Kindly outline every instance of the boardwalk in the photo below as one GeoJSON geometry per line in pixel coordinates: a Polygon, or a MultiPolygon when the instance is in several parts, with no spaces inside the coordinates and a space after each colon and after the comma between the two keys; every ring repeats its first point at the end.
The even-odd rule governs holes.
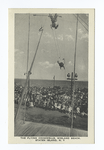
{"type": "Polygon", "coordinates": [[[40,123],[28,122],[26,121],[24,125],[23,121],[18,121],[17,119],[17,122],[15,126],[15,130],[14,135],[17,136],[73,136],[86,137],[88,136],[88,132],[83,130],[79,130],[75,129],[71,130],[70,128],[58,126],[56,125],[44,124],[40,123]]]}
{"type": "MultiPolygon", "coordinates": [[[[74,129],[76,128],[72,129],[74,130],[70,129],[70,118],[68,121],[67,115],[64,114],[57,111],[45,110],[40,108],[36,108],[36,107],[26,109],[26,119],[25,123],[23,123],[24,113],[24,107],[22,106],[19,113],[17,121],[15,122],[14,133],[15,136],[81,136],[85,137],[88,136],[88,132],[84,130],[74,129]],[[69,123],[69,127],[63,125],[67,123],[68,125],[69,123]],[[60,124],[56,124],[59,122],[60,122],[60,124]]],[[[82,119],[79,121],[83,121],[82,119]]]]}

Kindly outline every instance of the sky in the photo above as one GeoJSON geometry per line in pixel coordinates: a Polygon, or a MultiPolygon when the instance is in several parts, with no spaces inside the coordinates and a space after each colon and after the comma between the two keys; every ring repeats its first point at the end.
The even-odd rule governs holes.
{"type": "MultiPolygon", "coordinates": [[[[23,74],[26,72],[27,61],[28,39],[29,36],[29,65],[28,63],[29,69],[39,40],[40,34],[39,30],[42,25],[43,27],[43,32],[39,47],[37,53],[35,61],[32,70],[31,79],[47,79],[52,80],[54,75],[56,80],[66,80],[67,73],[69,73],[73,72],[74,68],[74,55],[75,49],[76,27],[76,17],[72,14],[58,14],[63,17],[59,17],[58,16],[57,21],[59,25],[57,29],[56,30],[52,30],[50,26],[51,25],[51,21],[47,14],[46,16],[41,15],[39,16],[33,16],[33,14],[30,14],[30,33],[28,37],[29,25],[29,14],[15,14],[15,45],[14,47],[15,59],[14,63],[15,67],[15,78],[21,78],[25,79],[27,77],[23,74]],[[60,60],[61,62],[64,57],[65,61],[65,70],[60,68],[57,62],[57,59],[58,61],[60,56],[60,60]]],[[[78,75],[78,80],[81,81],[88,81],[88,32],[78,20],[78,31],[77,38],[76,59],[76,72],[78,75]]],[[[79,16],[84,22],[88,24],[88,15],[86,14],[79,14],[79,16]]]]}

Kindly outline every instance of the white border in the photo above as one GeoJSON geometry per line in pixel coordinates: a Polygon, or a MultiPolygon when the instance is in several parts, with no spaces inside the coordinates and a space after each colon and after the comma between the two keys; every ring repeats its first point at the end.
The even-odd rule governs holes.
{"type": "Polygon", "coordinates": [[[9,94],[8,117],[9,124],[9,128],[8,132],[9,134],[8,139],[9,137],[9,143],[15,143],[13,144],[20,143],[24,143],[31,144],[35,143],[35,144],[39,143],[46,144],[54,143],[63,144],[61,143],[68,144],[85,144],[85,143],[89,144],[93,144],[94,142],[94,9],[9,9],[9,62],[8,60],[9,66],[9,91],[8,89],[9,94]],[[15,13],[42,13],[40,12],[45,13],[51,13],[49,12],[56,13],[72,14],[75,13],[84,13],[89,14],[89,39],[88,62],[88,137],[80,137],[80,140],[73,139],[69,140],[65,140],[64,142],[47,142],[49,141],[41,142],[36,142],[33,140],[25,139],[27,140],[22,139],[19,137],[14,137],[14,97],[14,75],[14,35],[14,19],[15,13]]]}
{"type": "MultiPolygon", "coordinates": [[[[4,101],[5,105],[0,109],[0,112],[4,112],[5,109],[5,113],[0,113],[0,117],[2,121],[2,124],[0,124],[0,129],[1,133],[0,140],[0,148],[3,149],[9,149],[11,150],[18,149],[22,146],[20,145],[17,146],[13,145],[12,146],[8,145],[8,83],[8,55],[8,16],[7,14],[8,8],[21,8],[19,7],[26,8],[32,8],[34,3],[34,8],[56,8],[84,8],[95,8],[95,58],[95,111],[95,138],[95,144],[93,145],[71,145],[70,144],[70,148],[76,149],[76,146],[77,146],[77,149],[84,149],[86,150],[91,149],[98,150],[100,146],[100,150],[103,150],[103,136],[102,132],[103,130],[104,124],[102,120],[104,112],[103,105],[104,104],[103,97],[103,88],[104,82],[103,80],[100,84],[99,81],[100,77],[101,79],[101,72],[103,75],[103,66],[104,62],[103,55],[104,51],[103,36],[104,21],[103,17],[104,11],[103,6],[103,0],[97,1],[98,0],[93,0],[81,1],[75,0],[71,1],[67,0],[61,0],[61,4],[59,0],[56,1],[58,2],[44,0],[44,4],[43,1],[38,0],[34,2],[34,0],[30,1],[25,1],[25,5],[21,0],[15,0],[7,1],[5,0],[1,2],[1,7],[0,9],[2,13],[1,16],[2,23],[0,25],[0,39],[2,39],[2,41],[0,44],[1,49],[3,50],[1,53],[2,56],[0,60],[0,68],[4,67],[3,71],[1,68],[1,78],[0,82],[2,86],[0,88],[1,93],[1,97],[4,101]]],[[[47,149],[50,147],[43,145],[36,145],[35,148],[42,149],[47,149]]],[[[49,146],[53,149],[54,148],[58,148],[63,149],[62,145],[57,147],[57,145],[53,145],[49,146]]],[[[34,145],[28,146],[29,145],[24,146],[25,149],[34,148],[34,145]]],[[[68,145],[64,146],[65,149],[69,147],[68,145]]]]}

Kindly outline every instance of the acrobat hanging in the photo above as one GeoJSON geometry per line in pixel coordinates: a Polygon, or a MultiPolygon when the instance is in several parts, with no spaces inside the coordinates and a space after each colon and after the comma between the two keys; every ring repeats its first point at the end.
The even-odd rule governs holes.
{"type": "Polygon", "coordinates": [[[56,14],[52,15],[53,14],[49,14],[49,16],[51,20],[52,24],[51,23],[51,28],[57,29],[59,25],[57,22],[57,17],[62,17],[56,14]]]}
{"type": "Polygon", "coordinates": [[[64,68],[65,70],[65,59],[63,57],[64,62],[60,62],[58,59],[57,63],[59,64],[61,70],[61,68],[64,68]]]}

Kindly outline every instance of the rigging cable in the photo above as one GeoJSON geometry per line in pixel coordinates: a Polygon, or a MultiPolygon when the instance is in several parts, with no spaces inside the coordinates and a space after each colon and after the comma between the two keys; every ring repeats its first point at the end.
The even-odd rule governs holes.
{"type": "MultiPolygon", "coordinates": [[[[56,41],[56,35],[54,33],[53,29],[52,29],[54,37],[55,45],[56,43],[56,48],[59,49],[58,45],[56,41]]],[[[59,55],[60,52],[57,50],[58,53],[57,54],[59,58],[60,59],[61,55],[62,54],[59,55]],[[60,56],[60,57],[59,57],[59,56],[60,56]]],[[[65,69],[65,80],[66,78],[66,67],[65,69]]],[[[64,66],[65,64],[65,58],[64,60],[64,66]]],[[[59,61],[60,61],[60,60],[59,60],[59,61]]]]}
{"type": "Polygon", "coordinates": [[[59,53],[57,45],[55,36],[54,31],[54,29],[52,29],[53,33],[54,40],[56,47],[57,53],[57,57],[59,57],[59,53]]]}
{"type": "MultiPolygon", "coordinates": [[[[64,66],[65,66],[65,69],[64,69],[65,71],[64,71],[65,79],[66,79],[66,66],[65,65],[66,63],[65,63],[65,57],[63,58],[63,61],[64,61],[64,66]]],[[[60,51],[60,57],[62,60],[61,51],[60,51]]],[[[58,48],[59,48],[59,50],[60,50],[59,45],[58,48]]],[[[64,53],[64,56],[65,56],[65,53],[64,53]]],[[[56,37],[58,37],[56,36],[56,37]]],[[[56,35],[56,34],[55,34],[56,35]]]]}
{"type": "Polygon", "coordinates": [[[59,52],[60,57],[58,58],[61,58],[61,54],[60,50],[57,39],[57,34],[58,33],[54,32],[55,33],[56,41],[59,52]]]}
{"type": "Polygon", "coordinates": [[[41,25],[43,27],[45,27],[47,19],[47,16],[44,22],[43,26],[41,25]]]}
{"type": "MultiPolygon", "coordinates": [[[[64,60],[65,72],[65,81],[67,79],[66,74],[66,61],[65,57],[66,59],[66,54],[64,50],[64,60]]],[[[63,35],[63,39],[64,47],[65,49],[65,43],[64,42],[65,40],[64,39],[65,35],[63,35]]],[[[65,25],[64,23],[64,27],[65,29],[65,25]]]]}
{"type": "Polygon", "coordinates": [[[79,16],[79,17],[87,26],[88,28],[88,24],[79,16]]]}
{"type": "Polygon", "coordinates": [[[65,54],[64,52],[64,59],[65,71],[65,81],[67,79],[66,72],[67,71],[66,68],[66,62],[65,57],[66,59],[65,54]]]}
{"type": "MultiPolygon", "coordinates": [[[[82,24],[82,23],[78,18],[78,20],[87,31],[89,30],[84,26],[86,25],[82,24]]],[[[74,16],[77,18],[75,15],[74,16]]]]}
{"type": "Polygon", "coordinates": [[[64,57],[64,62],[65,70],[64,68],[65,72],[65,81],[66,79],[66,64],[65,59],[64,57]]]}
{"type": "MultiPolygon", "coordinates": [[[[41,28],[38,30],[41,31],[39,30],[43,28],[44,27],[45,27],[47,19],[47,17],[46,17],[43,22],[43,18],[42,20],[43,26],[41,23],[41,28]]],[[[34,17],[39,16],[37,17],[41,16],[45,16],[47,15],[37,15],[33,14],[33,16],[36,16],[34,17]]],[[[40,77],[42,78],[42,75],[41,77],[42,73],[40,73],[40,77]]]]}
{"type": "Polygon", "coordinates": [[[19,112],[20,108],[21,105],[23,100],[24,96],[27,86],[30,74],[31,74],[31,69],[32,71],[33,64],[35,60],[38,49],[42,35],[43,31],[42,27],[38,30],[41,31],[40,37],[38,42],[36,50],[31,64],[30,68],[28,72],[27,77],[24,88],[22,94],[20,102],[18,106],[18,107],[15,117],[15,122],[18,117],[19,112]]]}
{"type": "MultiPolygon", "coordinates": [[[[45,26],[47,22],[47,18],[46,15],[42,18],[46,17],[43,22],[43,18],[42,21],[41,27],[44,27],[45,30],[45,26]],[[42,24],[43,24],[43,25],[42,26],[42,24]]],[[[41,69],[40,70],[40,78],[43,79],[42,72],[43,72],[43,68],[41,69]]],[[[44,37],[44,32],[43,35],[44,37]]],[[[39,16],[38,15],[38,17],[39,17],[39,16]]],[[[43,50],[44,52],[44,49],[43,50]]],[[[42,55],[43,57],[43,54],[42,55]]]]}
{"type": "MultiPolygon", "coordinates": [[[[88,27],[87,29],[88,25],[80,16],[78,19],[78,20],[87,31],[88,31],[88,27]],[[83,21],[84,24],[82,24],[83,21]],[[86,28],[86,26],[87,26],[87,27],[86,28]]],[[[69,22],[69,20],[65,19],[62,18],[61,20],[69,22]]],[[[76,15],[72,14],[76,17],[77,19],[76,15]]]]}

